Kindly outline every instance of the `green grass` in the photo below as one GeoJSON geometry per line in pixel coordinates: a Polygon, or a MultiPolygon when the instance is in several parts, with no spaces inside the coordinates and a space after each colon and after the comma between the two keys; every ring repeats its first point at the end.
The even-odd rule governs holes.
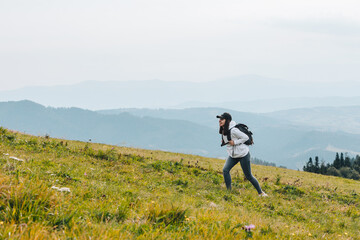
{"type": "Polygon", "coordinates": [[[359,239],[360,213],[360,182],[346,179],[266,166],[252,165],[253,173],[259,181],[263,189],[269,194],[269,198],[260,198],[251,184],[244,179],[240,166],[236,166],[232,171],[233,188],[231,192],[226,191],[221,172],[224,161],[183,154],[120,147],[98,144],[30,136],[0,128],[0,239],[251,239],[359,239]],[[70,188],[70,192],[52,189],[53,186],[70,188]],[[244,226],[254,224],[256,228],[249,232],[245,231],[244,226]],[[12,159],[11,155],[24,161],[12,159]]]}

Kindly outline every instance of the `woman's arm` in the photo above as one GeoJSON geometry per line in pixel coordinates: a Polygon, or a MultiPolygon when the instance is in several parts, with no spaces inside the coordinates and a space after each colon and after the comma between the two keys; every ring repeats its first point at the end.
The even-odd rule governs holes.
{"type": "Polygon", "coordinates": [[[242,132],[237,128],[233,128],[231,131],[232,138],[234,142],[234,145],[239,145],[246,142],[249,138],[246,134],[242,132]]]}

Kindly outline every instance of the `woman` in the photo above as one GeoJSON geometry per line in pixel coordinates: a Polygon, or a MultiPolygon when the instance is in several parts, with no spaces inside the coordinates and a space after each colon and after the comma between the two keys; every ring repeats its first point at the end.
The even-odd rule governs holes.
{"type": "Polygon", "coordinates": [[[220,125],[219,133],[222,134],[222,146],[227,144],[227,151],[229,155],[223,168],[223,173],[226,186],[228,190],[231,190],[231,180],[230,171],[239,161],[245,176],[252,184],[258,192],[259,196],[269,196],[264,192],[263,192],[258,182],[255,177],[251,173],[250,158],[249,147],[245,143],[249,138],[246,134],[242,132],[237,128],[235,128],[236,123],[232,119],[231,115],[225,112],[221,115],[216,116],[219,120],[219,127],[220,125]],[[231,136],[230,140],[228,140],[227,134],[231,136]]]}

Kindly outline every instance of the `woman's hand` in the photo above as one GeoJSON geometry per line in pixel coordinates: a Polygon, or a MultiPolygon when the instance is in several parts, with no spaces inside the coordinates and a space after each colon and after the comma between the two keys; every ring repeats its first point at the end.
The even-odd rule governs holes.
{"type": "Polygon", "coordinates": [[[233,140],[230,140],[229,143],[232,147],[233,146],[235,145],[233,140]]]}

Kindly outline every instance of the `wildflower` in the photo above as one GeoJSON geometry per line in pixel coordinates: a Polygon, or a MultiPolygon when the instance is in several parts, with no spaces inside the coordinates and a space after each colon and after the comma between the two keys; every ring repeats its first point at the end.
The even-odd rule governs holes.
{"type": "Polygon", "coordinates": [[[217,204],[216,204],[213,202],[212,202],[208,205],[212,208],[217,208],[217,204]]]}
{"type": "Polygon", "coordinates": [[[3,225],[5,223],[2,221],[0,221],[0,225],[3,225]]]}
{"type": "Polygon", "coordinates": [[[87,176],[87,173],[85,171],[84,176],[87,176]]]}
{"type": "Polygon", "coordinates": [[[256,227],[254,226],[256,225],[251,224],[247,226],[244,226],[245,231],[249,232],[256,227]]]}
{"type": "Polygon", "coordinates": [[[11,156],[8,158],[13,159],[19,161],[25,162],[24,161],[23,159],[20,159],[16,157],[11,156]]]}
{"type": "Polygon", "coordinates": [[[65,187],[59,189],[61,190],[59,191],[64,192],[70,192],[70,189],[65,187]]]}
{"type": "Polygon", "coordinates": [[[23,228],[27,227],[27,224],[26,223],[23,223],[18,226],[21,228],[22,228],[25,227],[23,228]]]}
{"type": "Polygon", "coordinates": [[[61,192],[70,192],[70,189],[65,187],[61,188],[54,186],[52,186],[51,189],[53,189],[57,190],[61,192]]]}

